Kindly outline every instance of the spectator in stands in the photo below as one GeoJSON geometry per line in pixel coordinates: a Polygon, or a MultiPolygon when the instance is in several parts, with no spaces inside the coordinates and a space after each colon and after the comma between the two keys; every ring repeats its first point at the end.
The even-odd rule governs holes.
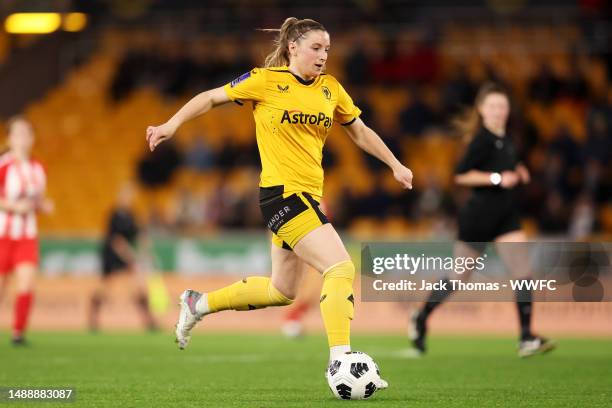
{"type": "Polygon", "coordinates": [[[175,143],[171,142],[163,145],[161,149],[157,149],[153,152],[145,154],[138,164],[138,173],[139,179],[145,186],[152,187],[156,187],[164,185],[169,182],[175,172],[182,163],[182,156],[175,143]]]}
{"type": "Polygon", "coordinates": [[[530,82],[528,87],[530,96],[532,100],[544,103],[545,104],[550,104],[559,93],[562,85],[559,79],[555,76],[550,68],[547,64],[542,64],[539,68],[538,72],[534,78],[530,82]]]}
{"type": "Polygon", "coordinates": [[[199,172],[206,171],[214,166],[214,157],[213,153],[206,142],[203,137],[198,137],[194,139],[185,152],[184,163],[186,167],[191,168],[199,172]]]}
{"type": "Polygon", "coordinates": [[[444,115],[449,118],[459,113],[465,106],[469,106],[475,97],[476,92],[476,88],[469,78],[465,65],[461,65],[451,72],[450,76],[443,86],[442,97],[442,102],[444,115]]]}
{"type": "Polygon", "coordinates": [[[440,122],[440,118],[438,118],[432,109],[423,101],[420,89],[415,87],[410,93],[410,96],[405,108],[401,111],[399,120],[401,133],[404,135],[414,136],[419,137],[429,127],[440,122]]]}

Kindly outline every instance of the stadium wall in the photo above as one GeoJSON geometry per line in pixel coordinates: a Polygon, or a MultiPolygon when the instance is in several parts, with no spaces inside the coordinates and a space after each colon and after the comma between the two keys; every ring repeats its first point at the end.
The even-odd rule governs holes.
{"type": "MultiPolygon", "coordinates": [[[[87,328],[87,310],[90,296],[97,282],[96,277],[66,277],[56,278],[46,277],[39,280],[31,323],[32,330],[83,330],[87,328]]],[[[518,325],[514,303],[450,303],[436,311],[431,320],[432,332],[442,334],[463,334],[483,333],[499,335],[516,335],[518,325]]],[[[612,337],[612,303],[569,303],[541,303],[535,305],[534,320],[534,330],[552,335],[612,337]]],[[[359,282],[356,282],[356,318],[353,325],[355,332],[378,334],[385,333],[402,333],[406,331],[408,317],[414,304],[406,303],[364,303],[359,300],[359,282]]],[[[283,309],[271,308],[245,314],[241,312],[227,312],[207,317],[205,324],[197,329],[201,331],[278,331],[282,323],[283,309]]],[[[142,327],[136,307],[130,303],[130,285],[127,276],[115,280],[109,303],[102,308],[101,324],[102,330],[136,330],[142,327]]],[[[175,323],[177,308],[174,301],[182,290],[188,287],[206,291],[235,281],[235,277],[226,276],[210,277],[189,277],[169,274],[163,276],[169,302],[158,317],[163,327],[169,330],[175,323]]],[[[12,291],[0,303],[0,330],[8,330],[12,320],[12,291]]],[[[305,320],[306,331],[322,333],[322,324],[316,299],[305,320]]]]}

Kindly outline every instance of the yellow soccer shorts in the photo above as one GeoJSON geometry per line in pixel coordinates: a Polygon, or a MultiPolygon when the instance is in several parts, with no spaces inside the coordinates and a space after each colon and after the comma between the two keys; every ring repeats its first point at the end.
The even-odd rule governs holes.
{"type": "Polygon", "coordinates": [[[320,226],[329,222],[327,218],[319,208],[319,203],[307,192],[284,193],[284,186],[260,187],[260,208],[265,222],[267,226],[272,232],[272,243],[279,247],[290,250],[307,234],[320,226]]]}

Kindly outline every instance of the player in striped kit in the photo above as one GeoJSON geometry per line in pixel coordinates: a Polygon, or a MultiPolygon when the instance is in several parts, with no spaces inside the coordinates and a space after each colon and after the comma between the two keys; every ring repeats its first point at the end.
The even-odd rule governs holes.
{"type": "Polygon", "coordinates": [[[4,293],[10,273],[14,273],[17,293],[14,306],[14,317],[12,341],[14,345],[25,345],[24,334],[33,299],[34,281],[39,259],[36,215],[38,211],[48,213],[53,211],[53,203],[44,197],[46,178],[45,171],[41,163],[31,158],[31,152],[34,141],[34,133],[31,123],[22,117],[13,117],[8,122],[8,150],[0,156],[0,297],[4,293]]]}

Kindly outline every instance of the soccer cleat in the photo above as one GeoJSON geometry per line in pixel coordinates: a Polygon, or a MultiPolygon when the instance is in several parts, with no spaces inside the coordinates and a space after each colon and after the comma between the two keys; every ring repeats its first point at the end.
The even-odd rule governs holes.
{"type": "Polygon", "coordinates": [[[180,308],[179,317],[176,327],[175,334],[179,349],[183,350],[189,343],[191,336],[191,331],[196,324],[202,319],[203,315],[198,313],[196,310],[196,303],[201,298],[202,294],[199,292],[188,289],[183,292],[179,298],[180,302],[179,303],[180,308]]]}
{"type": "Polygon", "coordinates": [[[381,378],[380,378],[376,385],[377,389],[380,390],[387,389],[389,386],[388,382],[385,380],[381,378]]]}
{"type": "Polygon", "coordinates": [[[304,328],[302,323],[298,320],[288,320],[281,326],[281,331],[284,336],[291,339],[296,339],[304,335],[304,328]]]}
{"type": "Polygon", "coordinates": [[[413,347],[420,355],[424,354],[426,350],[425,344],[426,330],[426,325],[425,321],[422,317],[418,310],[414,310],[410,318],[409,325],[409,338],[411,339],[413,347]]]}
{"type": "Polygon", "coordinates": [[[556,343],[552,340],[537,336],[533,336],[525,340],[520,341],[518,353],[519,357],[523,358],[528,357],[539,354],[543,354],[553,350],[556,346],[556,343]]]}
{"type": "Polygon", "coordinates": [[[11,340],[12,345],[16,347],[22,347],[29,346],[29,342],[26,340],[24,336],[20,335],[15,335],[17,336],[13,336],[11,340]]]}
{"type": "Polygon", "coordinates": [[[148,323],[146,328],[147,332],[152,333],[150,334],[158,333],[160,330],[156,323],[148,323]]]}

